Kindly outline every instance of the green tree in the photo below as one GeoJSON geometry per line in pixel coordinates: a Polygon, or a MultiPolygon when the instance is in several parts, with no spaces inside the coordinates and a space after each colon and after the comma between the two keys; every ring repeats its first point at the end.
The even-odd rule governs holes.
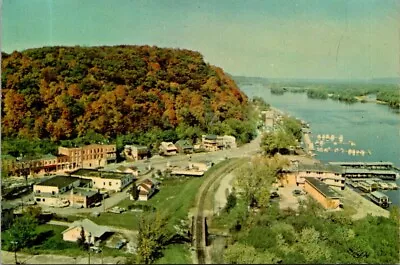
{"type": "Polygon", "coordinates": [[[16,252],[20,249],[29,245],[35,238],[37,234],[36,230],[37,226],[37,222],[34,217],[28,214],[24,214],[23,216],[15,219],[11,227],[6,231],[9,235],[8,240],[9,240],[8,244],[12,249],[15,253],[15,261],[17,264],[16,252]]]}
{"type": "Polygon", "coordinates": [[[154,214],[153,213],[146,216],[142,215],[139,224],[139,230],[137,248],[137,259],[138,263],[144,264],[148,264],[152,263],[155,259],[159,257],[163,246],[166,240],[166,220],[160,215],[158,213],[154,214]]]}
{"type": "Polygon", "coordinates": [[[131,195],[133,199],[133,200],[137,200],[138,196],[139,196],[139,192],[137,186],[134,184],[131,190],[130,196],[131,195]]]}
{"type": "Polygon", "coordinates": [[[81,249],[86,250],[87,250],[87,248],[88,244],[86,242],[85,231],[83,227],[82,228],[81,226],[80,235],[77,240],[77,244],[81,249]]]}
{"type": "Polygon", "coordinates": [[[239,243],[235,243],[227,249],[224,253],[224,257],[225,263],[232,264],[273,264],[277,263],[281,260],[272,253],[265,251],[262,253],[258,252],[254,247],[246,245],[239,243]]]}
{"type": "Polygon", "coordinates": [[[235,207],[237,203],[237,199],[236,195],[234,191],[232,191],[232,193],[231,191],[227,197],[227,202],[226,204],[225,209],[229,214],[229,211],[235,207]]]}

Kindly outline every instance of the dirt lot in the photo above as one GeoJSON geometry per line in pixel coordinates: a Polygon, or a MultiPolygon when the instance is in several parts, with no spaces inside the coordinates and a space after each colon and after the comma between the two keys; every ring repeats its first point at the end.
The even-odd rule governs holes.
{"type": "Polygon", "coordinates": [[[296,189],[302,190],[303,189],[297,186],[287,186],[285,187],[281,187],[278,189],[278,193],[280,196],[280,201],[279,206],[280,204],[280,209],[284,209],[291,208],[295,210],[297,210],[299,205],[299,200],[304,200],[306,195],[302,195],[294,196],[292,192],[296,189]]]}

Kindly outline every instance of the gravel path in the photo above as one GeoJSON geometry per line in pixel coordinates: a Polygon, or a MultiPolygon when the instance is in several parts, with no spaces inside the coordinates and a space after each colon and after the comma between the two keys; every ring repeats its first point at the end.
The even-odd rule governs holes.
{"type": "MultiPolygon", "coordinates": [[[[18,262],[25,264],[89,264],[89,256],[81,256],[75,257],[56,255],[45,254],[39,255],[33,255],[22,253],[18,253],[17,258],[18,262]]],[[[101,254],[91,254],[90,259],[90,264],[123,264],[126,259],[123,257],[102,257],[101,254]]],[[[14,254],[13,252],[1,251],[1,264],[15,264],[14,254]]]]}
{"type": "Polygon", "coordinates": [[[223,177],[214,196],[214,212],[218,212],[224,208],[227,202],[227,188],[230,192],[232,188],[232,184],[235,177],[235,174],[232,172],[223,177]]]}

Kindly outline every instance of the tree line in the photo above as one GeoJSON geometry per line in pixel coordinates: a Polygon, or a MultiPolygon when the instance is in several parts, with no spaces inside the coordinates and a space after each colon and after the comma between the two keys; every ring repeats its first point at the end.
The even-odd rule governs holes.
{"type": "Polygon", "coordinates": [[[36,141],[46,139],[45,153],[53,150],[49,143],[78,144],[82,142],[111,141],[124,141],[126,135],[138,143],[148,144],[155,139],[172,141],[182,137],[196,138],[203,133],[232,134],[245,143],[251,138],[253,126],[249,123],[249,103],[246,96],[222,69],[205,63],[202,55],[195,51],[144,46],[123,46],[79,47],[48,47],[26,50],[9,54],[2,53],[2,133],[8,149],[13,149],[12,145],[20,145],[27,139],[32,142],[32,149],[38,149],[36,141]]]}

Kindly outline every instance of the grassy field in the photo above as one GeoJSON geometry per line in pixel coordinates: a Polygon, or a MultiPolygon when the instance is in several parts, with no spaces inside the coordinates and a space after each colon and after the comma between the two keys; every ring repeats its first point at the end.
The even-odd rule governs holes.
{"type": "MultiPolygon", "coordinates": [[[[118,204],[119,207],[127,208],[137,205],[146,205],[154,207],[158,212],[168,217],[168,227],[170,229],[182,219],[187,220],[189,210],[193,206],[195,197],[199,188],[207,177],[220,167],[227,163],[224,161],[214,166],[202,177],[184,177],[165,179],[160,185],[160,190],[147,201],[133,201],[126,199],[118,204]]],[[[98,217],[93,217],[88,215],[88,218],[101,225],[105,225],[121,227],[134,230],[138,230],[138,223],[142,212],[136,212],[128,211],[121,214],[107,213],[103,213],[98,217]]]]}
{"type": "Polygon", "coordinates": [[[163,251],[164,256],[154,262],[157,264],[191,264],[191,260],[190,253],[188,249],[188,246],[183,244],[171,244],[173,245],[168,245],[163,251]]]}
{"type": "MultiPolygon", "coordinates": [[[[56,254],[69,255],[71,256],[84,254],[84,251],[80,249],[76,243],[63,241],[61,232],[67,228],[65,226],[61,226],[44,224],[37,227],[36,231],[37,233],[37,238],[32,242],[32,246],[22,249],[22,252],[25,252],[33,254],[56,254]]],[[[2,241],[6,244],[2,244],[2,248],[6,249],[8,245],[4,242],[8,242],[8,233],[4,232],[2,235],[2,241]]]]}

